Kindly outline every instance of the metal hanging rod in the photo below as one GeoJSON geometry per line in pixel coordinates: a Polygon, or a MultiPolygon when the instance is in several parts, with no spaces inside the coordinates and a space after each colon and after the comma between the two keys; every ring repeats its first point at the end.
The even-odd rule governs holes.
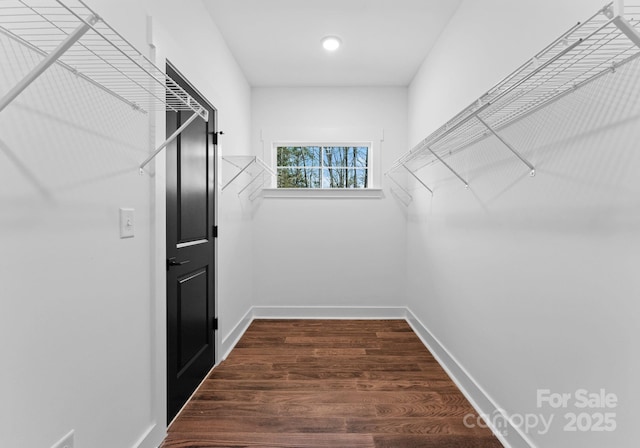
{"type": "Polygon", "coordinates": [[[414,172],[434,163],[442,163],[468,186],[465,180],[455,172],[445,159],[492,135],[500,141],[530,169],[531,175],[535,174],[534,166],[510,144],[505,140],[500,131],[512,123],[523,118],[591,81],[608,73],[640,56],[640,0],[616,1],[608,4],[584,22],[578,23],[456,115],[395,162],[389,172],[397,170],[404,165],[414,172]]]}
{"type": "MultiPolygon", "coordinates": [[[[107,23],[81,0],[0,0],[0,32],[41,55],[43,59],[13,88],[0,97],[0,113],[53,64],[57,64],[112,95],[134,109],[145,113],[160,107],[168,111],[179,112],[191,112],[207,121],[209,111],[204,107],[107,23]]],[[[168,140],[141,164],[141,169],[167,145],[168,140]]]]}

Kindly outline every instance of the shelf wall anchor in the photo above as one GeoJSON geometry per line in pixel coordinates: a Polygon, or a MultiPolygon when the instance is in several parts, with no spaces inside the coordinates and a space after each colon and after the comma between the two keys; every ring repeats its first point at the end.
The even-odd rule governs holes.
{"type": "Polygon", "coordinates": [[[403,163],[402,166],[409,174],[413,177],[425,188],[432,194],[434,194],[433,193],[432,189],[427,186],[416,174],[403,163]]]}
{"type": "Polygon", "coordinates": [[[428,146],[426,146],[427,150],[433,155],[447,168],[461,181],[464,183],[465,189],[469,189],[469,186],[467,181],[460,175],[448,164],[439,156],[428,146]]]}
{"type": "Polygon", "coordinates": [[[536,175],[535,167],[527,160],[501,136],[487,123],[478,115],[475,116],[481,124],[486,127],[488,131],[496,137],[501,142],[520,160],[530,169],[530,174],[532,177],[536,175]]]}
{"type": "Polygon", "coordinates": [[[35,67],[15,86],[0,100],[0,112],[6,108],[9,104],[40,76],[66,52],[70,48],[87,32],[91,29],[93,25],[100,20],[96,15],[90,15],[70,34],[50,53],[35,67]]]}
{"type": "Polygon", "coordinates": [[[167,146],[181,134],[194,120],[200,116],[201,110],[192,114],[188,120],[183,124],[162,144],[151,154],[141,164],[139,168],[140,170],[140,174],[144,174],[144,167],[152,160],[167,146]]]}

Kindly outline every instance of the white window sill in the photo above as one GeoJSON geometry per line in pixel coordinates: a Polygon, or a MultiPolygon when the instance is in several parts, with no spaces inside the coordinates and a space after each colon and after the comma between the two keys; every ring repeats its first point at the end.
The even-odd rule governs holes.
{"type": "Polygon", "coordinates": [[[307,198],[330,199],[379,199],[383,198],[383,190],[374,188],[346,189],[321,189],[299,188],[266,188],[261,191],[264,198],[307,198]]]}

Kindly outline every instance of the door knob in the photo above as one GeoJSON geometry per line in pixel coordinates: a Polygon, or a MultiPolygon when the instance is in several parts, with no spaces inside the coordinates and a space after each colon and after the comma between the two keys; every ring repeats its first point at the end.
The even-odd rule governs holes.
{"type": "Polygon", "coordinates": [[[167,260],[167,269],[168,271],[170,267],[175,266],[181,266],[186,264],[190,262],[190,260],[185,260],[180,262],[176,261],[176,257],[172,257],[168,259],[167,260]]]}

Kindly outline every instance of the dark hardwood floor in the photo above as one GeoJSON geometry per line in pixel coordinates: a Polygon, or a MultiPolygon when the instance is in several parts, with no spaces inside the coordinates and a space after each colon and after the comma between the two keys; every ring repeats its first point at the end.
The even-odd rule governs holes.
{"type": "Polygon", "coordinates": [[[464,427],[463,417],[475,411],[404,320],[258,320],[253,323],[226,360],[213,370],[172,424],[161,448],[228,447],[284,447],[307,448],[316,447],[391,448],[431,447],[438,448],[498,448],[502,446],[488,429],[464,427]]]}

